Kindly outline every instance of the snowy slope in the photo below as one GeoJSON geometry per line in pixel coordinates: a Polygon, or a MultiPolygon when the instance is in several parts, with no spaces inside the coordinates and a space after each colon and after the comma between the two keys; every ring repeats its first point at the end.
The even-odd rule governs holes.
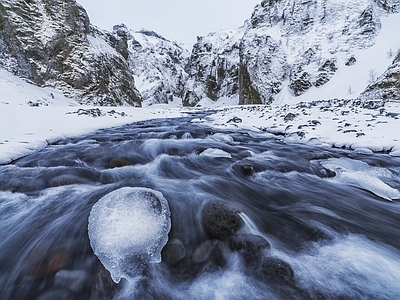
{"type": "Polygon", "coordinates": [[[179,109],[167,108],[162,106],[146,109],[142,108],[126,107],[120,108],[83,106],[64,96],[62,91],[51,88],[41,88],[27,82],[0,67],[0,164],[8,163],[15,159],[46,147],[50,143],[68,136],[77,136],[101,128],[116,126],[142,120],[157,118],[177,117],[181,115],[179,109]]]}
{"type": "Polygon", "coordinates": [[[349,49],[345,56],[338,57],[338,68],[335,74],[329,82],[319,87],[311,87],[308,92],[296,97],[291,92],[287,84],[279,95],[277,95],[276,104],[281,103],[293,104],[302,101],[307,101],[321,99],[331,99],[335,98],[344,99],[351,99],[359,96],[369,84],[375,81],[391,64],[393,59],[393,55],[400,49],[400,39],[393,38],[393,32],[400,22],[400,14],[384,14],[380,16],[381,28],[375,40],[374,45],[365,49],[349,49]],[[351,53],[351,57],[356,58],[356,63],[350,66],[346,66],[346,57],[347,53],[351,53]]]}

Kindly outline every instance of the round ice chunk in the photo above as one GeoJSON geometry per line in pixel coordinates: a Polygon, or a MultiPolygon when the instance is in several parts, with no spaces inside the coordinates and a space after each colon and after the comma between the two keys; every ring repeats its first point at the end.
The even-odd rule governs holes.
{"type": "Polygon", "coordinates": [[[205,150],[199,155],[202,156],[213,158],[232,158],[232,156],[227,152],[223,150],[215,148],[209,148],[205,150]]]}
{"type": "Polygon", "coordinates": [[[118,283],[122,277],[128,279],[134,277],[142,265],[151,262],[161,262],[161,251],[167,242],[168,238],[168,234],[171,227],[170,212],[167,200],[163,196],[160,192],[146,188],[135,188],[125,187],[114,191],[104,196],[96,203],[92,207],[89,218],[88,232],[91,246],[95,254],[100,260],[104,267],[109,271],[114,282],[118,283]]]}

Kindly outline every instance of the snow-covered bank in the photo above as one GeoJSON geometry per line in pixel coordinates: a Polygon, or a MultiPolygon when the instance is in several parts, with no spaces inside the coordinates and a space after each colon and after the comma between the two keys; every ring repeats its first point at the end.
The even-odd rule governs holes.
{"type": "MultiPolygon", "coordinates": [[[[366,153],[385,151],[394,156],[400,156],[400,132],[396,129],[400,127],[400,102],[390,102],[350,100],[328,100],[330,101],[308,102],[293,105],[273,106],[233,106],[222,108],[213,107],[217,112],[204,119],[195,119],[194,121],[210,126],[222,127],[230,129],[245,129],[258,134],[263,134],[266,138],[274,136],[290,143],[312,143],[316,145],[330,147],[343,147],[366,153]]],[[[158,105],[145,108],[121,107],[83,107],[66,98],[58,90],[36,87],[5,71],[0,69],[0,165],[46,147],[50,143],[68,137],[81,135],[97,129],[122,125],[138,121],[160,118],[173,118],[185,115],[188,110],[178,106],[158,105]]],[[[222,98],[217,104],[230,105],[229,99],[222,98]]],[[[208,105],[204,102],[202,109],[208,105]]]]}
{"type": "Polygon", "coordinates": [[[0,68],[0,118],[1,122],[0,135],[0,164],[4,164],[45,147],[50,143],[59,140],[64,137],[77,136],[97,129],[116,126],[149,119],[173,117],[178,117],[182,115],[178,108],[174,108],[161,106],[145,108],[121,107],[104,107],[98,108],[81,106],[62,95],[59,91],[49,88],[40,88],[17,77],[0,68]]]}
{"type": "Polygon", "coordinates": [[[360,151],[366,154],[383,151],[388,152],[393,156],[400,156],[400,134],[398,130],[400,126],[400,102],[392,102],[350,100],[331,100],[327,101],[321,101],[301,103],[295,105],[273,106],[246,106],[226,108],[204,119],[197,119],[193,121],[212,126],[230,129],[245,129],[259,132],[267,137],[275,136],[289,143],[310,143],[321,146],[345,148],[360,151]]]}

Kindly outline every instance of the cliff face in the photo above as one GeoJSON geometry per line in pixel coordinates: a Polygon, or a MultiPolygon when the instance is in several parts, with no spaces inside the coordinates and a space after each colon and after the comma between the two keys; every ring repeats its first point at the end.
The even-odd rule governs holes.
{"type": "Polygon", "coordinates": [[[357,63],[357,53],[373,46],[381,28],[380,17],[384,14],[398,12],[400,5],[398,0],[378,0],[374,1],[366,0],[356,1],[308,0],[304,1],[286,0],[266,0],[256,7],[250,19],[238,30],[227,33],[214,33],[199,39],[193,50],[190,61],[189,78],[185,100],[187,105],[195,105],[202,98],[207,97],[213,100],[220,96],[237,97],[240,104],[248,104],[271,103],[281,97],[284,92],[296,97],[306,94],[309,90],[323,86],[331,80],[339,70],[346,70],[357,63]],[[228,68],[224,67],[225,73],[220,70],[221,62],[229,62],[228,68]],[[240,87],[233,89],[225,89],[228,87],[240,87]]]}
{"type": "Polygon", "coordinates": [[[239,72],[238,65],[239,57],[240,41],[244,33],[243,27],[236,31],[228,31],[212,33],[205,37],[199,37],[197,42],[194,46],[190,58],[188,68],[188,80],[186,86],[186,90],[182,104],[189,106],[195,106],[202,98],[207,97],[214,101],[221,97],[233,97],[237,96],[239,89],[239,72]]]}
{"type": "Polygon", "coordinates": [[[400,52],[398,52],[397,55],[385,73],[378,77],[376,81],[370,84],[366,89],[360,96],[361,99],[381,99],[400,100],[400,52]]]}
{"type": "Polygon", "coordinates": [[[134,31],[128,29],[124,24],[114,26],[113,36],[116,49],[128,60],[129,66],[136,80],[136,85],[142,96],[144,105],[150,105],[160,103],[180,102],[184,94],[184,85],[187,79],[186,67],[188,63],[189,56],[189,52],[185,49],[154,32],[149,30],[134,31]]]}
{"type": "Polygon", "coordinates": [[[135,86],[133,78],[126,59],[111,46],[111,35],[100,31],[91,25],[85,10],[73,0],[38,0],[34,1],[12,0],[1,0],[0,5],[0,63],[4,68],[41,86],[53,86],[61,89],[68,96],[84,104],[109,105],[125,105],[141,106],[141,97],[135,86]]]}

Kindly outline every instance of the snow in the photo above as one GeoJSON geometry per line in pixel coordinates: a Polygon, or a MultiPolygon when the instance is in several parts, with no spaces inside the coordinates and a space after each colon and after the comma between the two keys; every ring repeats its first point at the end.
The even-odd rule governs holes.
{"type": "Polygon", "coordinates": [[[170,212],[167,200],[163,196],[160,192],[145,188],[133,188],[125,187],[114,191],[104,196],[92,207],[89,218],[88,232],[91,246],[95,254],[110,273],[113,280],[117,283],[123,278],[130,279],[135,277],[140,269],[140,265],[136,267],[133,262],[138,260],[140,263],[157,262],[161,262],[161,251],[168,239],[168,234],[171,227],[170,212]]]}
{"type": "Polygon", "coordinates": [[[346,158],[340,158],[338,159],[330,159],[321,161],[321,165],[330,170],[335,172],[337,176],[332,180],[342,183],[358,187],[369,191],[382,198],[390,201],[400,199],[400,191],[389,186],[385,181],[391,181],[397,176],[389,170],[384,168],[369,166],[367,163],[346,158]]]}
{"type": "Polygon", "coordinates": [[[0,118],[1,122],[0,137],[0,164],[5,164],[26,155],[44,148],[50,143],[69,137],[78,136],[98,129],[116,126],[149,119],[177,117],[182,116],[181,109],[162,106],[154,106],[144,109],[129,107],[98,107],[102,112],[107,113],[113,110],[117,113],[94,118],[86,115],[79,115],[75,113],[78,109],[90,109],[95,108],[82,106],[66,97],[59,91],[52,88],[40,88],[25,81],[0,68],[0,118]],[[121,116],[119,113],[125,112],[126,116],[121,116]]]}
{"type": "Polygon", "coordinates": [[[400,102],[387,102],[383,104],[379,101],[341,100],[328,101],[312,102],[295,105],[267,106],[234,106],[221,109],[206,118],[193,120],[193,122],[219,128],[223,128],[232,130],[243,129],[265,135],[266,138],[273,137],[280,139],[288,143],[307,143],[322,147],[332,147],[352,149],[368,153],[368,151],[379,152],[388,152],[393,156],[399,156],[400,144],[400,134],[393,128],[400,128],[400,102]],[[371,108],[364,107],[372,104],[371,108]]]}
{"type": "MultiPolygon", "coordinates": [[[[193,122],[213,127],[235,130],[239,129],[248,130],[250,134],[263,135],[267,138],[272,137],[278,138],[288,143],[311,143],[319,147],[335,147],[351,149],[367,155],[373,152],[385,151],[393,156],[400,156],[400,136],[396,128],[400,128],[400,102],[381,103],[380,101],[334,100],[292,105],[258,106],[225,106],[233,103],[222,97],[219,101],[214,102],[208,117],[200,119],[194,119],[193,122]]],[[[0,117],[2,124],[0,131],[0,164],[6,164],[16,159],[44,148],[50,143],[69,137],[78,136],[98,129],[122,125],[140,121],[161,118],[173,118],[184,116],[193,111],[207,108],[203,106],[194,109],[182,108],[178,98],[170,104],[154,105],[144,108],[122,107],[90,107],[82,106],[67,98],[59,91],[49,87],[41,88],[27,82],[0,68],[0,117]],[[99,109],[101,116],[96,117],[77,113],[79,109],[99,109]]],[[[222,138],[222,135],[217,135],[212,138],[222,138]]],[[[230,144],[231,140],[228,136],[226,141],[230,144]]]]}
{"type": "MultiPolygon", "coordinates": [[[[365,90],[366,86],[379,76],[384,73],[391,64],[395,55],[400,48],[400,40],[393,38],[393,28],[396,28],[400,22],[400,13],[395,14],[385,15],[380,15],[381,28],[378,35],[375,39],[373,46],[363,49],[355,49],[347,50],[337,54],[337,62],[338,69],[329,82],[319,87],[312,86],[305,94],[295,97],[292,93],[288,86],[288,82],[286,82],[281,92],[277,96],[276,104],[293,104],[304,101],[328,99],[334,98],[347,99],[351,99],[356,97],[365,90]],[[344,65],[352,54],[357,60],[353,66],[344,65]]],[[[302,42],[305,40],[314,42],[321,39],[320,28],[318,31],[309,33],[307,38],[299,37],[302,42]]],[[[275,36],[278,41],[279,39],[278,33],[273,33],[276,28],[268,28],[268,34],[275,36]]],[[[296,53],[291,56],[287,56],[289,61],[293,60],[298,57],[296,53]]],[[[325,41],[320,40],[321,45],[325,45],[323,48],[329,49],[325,41]]],[[[296,47],[304,47],[300,41],[296,47]]],[[[340,28],[340,24],[336,25],[340,28]]]]}
{"type": "Polygon", "coordinates": [[[232,156],[227,152],[223,150],[215,148],[209,148],[205,150],[199,155],[202,156],[212,158],[232,158],[232,156]]]}

